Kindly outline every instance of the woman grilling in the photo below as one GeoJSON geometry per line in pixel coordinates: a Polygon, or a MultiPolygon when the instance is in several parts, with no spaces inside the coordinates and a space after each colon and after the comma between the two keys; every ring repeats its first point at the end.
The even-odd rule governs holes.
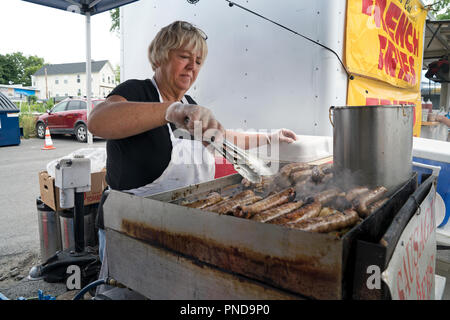
{"type": "MultiPolygon", "coordinates": [[[[213,152],[201,141],[213,136],[220,141],[224,137],[244,149],[249,149],[249,139],[257,139],[257,146],[277,141],[290,143],[296,140],[296,136],[291,130],[283,129],[271,134],[250,134],[225,130],[209,109],[200,106],[186,93],[195,81],[207,55],[207,36],[203,31],[188,22],[176,21],[160,30],[148,48],[148,57],[154,73],[152,79],[140,80],[127,80],[116,87],[108,96],[104,102],[100,104],[91,112],[88,122],[88,129],[93,134],[107,139],[107,172],[106,179],[110,188],[144,196],[214,179],[215,167],[213,152]],[[180,129],[186,130],[194,139],[179,136],[180,129]]],[[[104,241],[103,211],[102,206],[107,194],[105,193],[100,204],[97,225],[99,229],[99,243],[100,259],[103,259],[104,241]]]]}

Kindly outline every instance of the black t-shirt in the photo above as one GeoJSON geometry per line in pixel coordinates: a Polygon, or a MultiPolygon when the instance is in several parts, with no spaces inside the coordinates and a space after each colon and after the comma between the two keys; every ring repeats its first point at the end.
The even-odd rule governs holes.
{"type": "MultiPolygon", "coordinates": [[[[171,159],[172,145],[167,124],[139,134],[122,139],[107,140],[106,147],[107,156],[106,165],[107,170],[106,175],[106,180],[111,189],[118,190],[125,190],[137,188],[148,184],[157,179],[164,171],[167,167],[171,159]]],[[[128,80],[118,85],[108,96],[119,95],[132,102],[160,102],[158,92],[150,79],[142,80],[134,80],[128,80]]],[[[103,222],[103,215],[102,204],[100,202],[96,224],[100,228],[104,229],[103,222]]],[[[190,104],[197,104],[189,95],[184,96],[190,104]]],[[[175,125],[171,124],[172,131],[176,129],[175,125]]]]}
{"type": "MultiPolygon", "coordinates": [[[[166,125],[144,132],[140,134],[122,139],[112,140],[107,140],[106,148],[107,154],[106,168],[107,166],[106,180],[108,184],[112,189],[119,190],[126,190],[140,187],[150,183],[157,179],[167,167],[171,159],[172,145],[169,132],[167,125],[166,125]]],[[[158,92],[149,78],[145,80],[127,80],[116,87],[108,96],[119,95],[130,101],[137,102],[160,102],[158,92]]],[[[195,104],[191,97],[185,96],[189,103],[195,104]]],[[[176,128],[171,124],[172,130],[176,128]]]]}

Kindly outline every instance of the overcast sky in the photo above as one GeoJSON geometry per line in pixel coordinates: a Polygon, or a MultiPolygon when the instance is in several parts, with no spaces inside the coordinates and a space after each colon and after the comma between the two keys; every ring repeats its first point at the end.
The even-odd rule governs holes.
{"type": "MultiPolygon", "coordinates": [[[[19,0],[0,0],[0,55],[19,51],[26,55],[36,55],[44,58],[45,62],[53,64],[61,63],[84,62],[86,58],[86,40],[85,17],[82,15],[51,8],[19,0]]],[[[114,67],[120,63],[120,38],[114,33],[110,32],[111,20],[109,12],[105,12],[91,17],[91,56],[93,60],[109,60],[114,67]]]]}

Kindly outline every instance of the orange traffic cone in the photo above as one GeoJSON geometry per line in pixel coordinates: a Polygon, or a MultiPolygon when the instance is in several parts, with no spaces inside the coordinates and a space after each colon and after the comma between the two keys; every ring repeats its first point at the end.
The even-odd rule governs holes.
{"type": "Polygon", "coordinates": [[[49,150],[56,149],[53,145],[50,133],[48,126],[47,125],[45,133],[45,137],[44,148],[43,146],[42,150],[49,150]]]}

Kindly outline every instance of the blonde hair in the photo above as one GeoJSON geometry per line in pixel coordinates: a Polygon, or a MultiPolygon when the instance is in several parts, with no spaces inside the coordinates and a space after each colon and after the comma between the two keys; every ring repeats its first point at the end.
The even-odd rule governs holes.
{"type": "Polygon", "coordinates": [[[204,33],[199,29],[187,22],[183,21],[176,21],[161,29],[148,47],[148,58],[154,71],[155,71],[157,67],[168,60],[169,51],[173,49],[187,48],[191,49],[195,52],[200,52],[202,60],[203,62],[206,58],[208,51],[204,33]]]}

